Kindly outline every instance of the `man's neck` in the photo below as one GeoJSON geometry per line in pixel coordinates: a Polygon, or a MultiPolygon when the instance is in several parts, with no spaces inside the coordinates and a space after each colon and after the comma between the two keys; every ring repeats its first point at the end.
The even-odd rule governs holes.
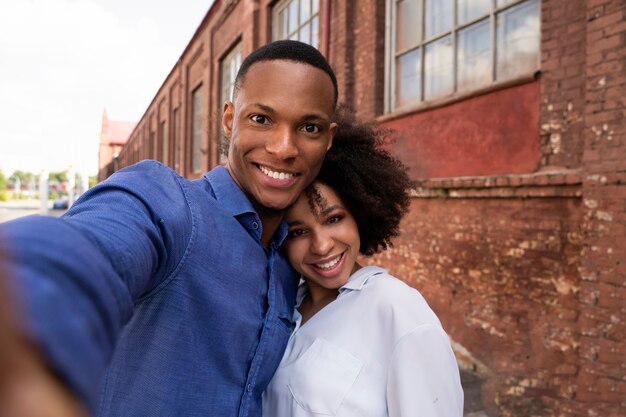
{"type": "Polygon", "coordinates": [[[262,229],[261,241],[264,246],[268,246],[273,236],[277,230],[283,218],[283,211],[273,210],[265,208],[256,207],[257,212],[261,221],[262,229]]]}

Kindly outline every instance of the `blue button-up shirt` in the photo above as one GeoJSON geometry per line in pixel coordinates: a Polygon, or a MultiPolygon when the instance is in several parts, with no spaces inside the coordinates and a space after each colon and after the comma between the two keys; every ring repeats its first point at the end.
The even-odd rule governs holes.
{"type": "Polygon", "coordinates": [[[261,242],[261,222],[251,204],[223,167],[218,167],[198,180],[188,182],[158,162],[146,161],[119,172],[83,196],[63,218],[32,217],[3,224],[0,234],[11,251],[10,266],[25,313],[24,331],[39,344],[60,376],[103,416],[261,416],[261,395],[278,365],[291,331],[297,277],[278,248],[288,232],[283,222],[267,248],[261,242]]]}

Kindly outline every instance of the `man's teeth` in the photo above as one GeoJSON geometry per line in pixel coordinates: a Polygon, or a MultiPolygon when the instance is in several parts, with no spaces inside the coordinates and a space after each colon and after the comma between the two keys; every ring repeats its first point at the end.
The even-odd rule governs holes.
{"type": "Polygon", "coordinates": [[[316,268],[317,267],[321,269],[330,269],[337,265],[337,264],[341,259],[341,255],[333,260],[323,264],[316,264],[316,268]]]}
{"type": "Polygon", "coordinates": [[[260,170],[266,175],[272,178],[281,180],[288,179],[294,176],[294,175],[290,173],[278,172],[270,170],[264,167],[259,165],[260,170]]]}

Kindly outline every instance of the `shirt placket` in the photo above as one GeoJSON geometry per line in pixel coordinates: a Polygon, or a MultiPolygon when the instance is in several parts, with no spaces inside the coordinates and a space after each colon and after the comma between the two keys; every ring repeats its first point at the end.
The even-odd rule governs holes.
{"type": "Polygon", "coordinates": [[[275,308],[276,300],[276,295],[274,271],[274,259],[276,255],[276,248],[274,243],[271,243],[267,255],[268,262],[266,270],[266,278],[268,282],[267,303],[267,309],[265,313],[259,342],[251,363],[247,378],[244,392],[239,413],[239,417],[248,417],[250,409],[253,398],[257,378],[262,365],[265,354],[270,344],[270,329],[275,308]]]}

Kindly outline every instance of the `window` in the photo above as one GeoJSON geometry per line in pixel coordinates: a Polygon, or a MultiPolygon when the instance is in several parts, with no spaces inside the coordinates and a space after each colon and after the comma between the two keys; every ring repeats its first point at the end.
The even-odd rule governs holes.
{"type": "Polygon", "coordinates": [[[179,142],[178,144],[179,132],[179,119],[180,117],[178,108],[175,108],[172,113],[172,119],[171,138],[170,142],[171,146],[171,160],[172,166],[177,172],[179,168],[178,154],[178,150],[179,142]]]}
{"type": "Polygon", "coordinates": [[[166,136],[166,123],[165,121],[161,121],[159,128],[158,140],[159,144],[158,158],[160,161],[165,163],[167,145],[166,136]]]}
{"type": "Polygon", "coordinates": [[[274,40],[285,39],[298,40],[309,44],[317,48],[319,47],[319,0],[286,0],[278,3],[274,8],[274,32],[273,36],[274,40]]]}
{"type": "Polygon", "coordinates": [[[192,135],[191,140],[191,171],[195,173],[201,170],[202,166],[201,167],[202,160],[201,156],[202,146],[202,126],[203,104],[203,86],[201,85],[192,91],[192,127],[191,131],[192,135]]]}
{"type": "Polygon", "coordinates": [[[391,111],[453,94],[478,88],[496,81],[501,81],[532,73],[539,68],[540,24],[540,0],[390,0],[390,44],[387,101],[387,109],[391,111]]]}
{"type": "Polygon", "coordinates": [[[220,66],[221,78],[221,104],[228,100],[232,100],[232,96],[235,82],[235,78],[241,65],[242,59],[241,44],[237,44],[224,58],[221,62],[220,66]]]}
{"type": "MultiPolygon", "coordinates": [[[[225,101],[232,100],[236,75],[241,65],[242,59],[241,44],[237,44],[222,60],[220,64],[221,82],[220,102],[224,103],[225,101]]],[[[220,151],[218,158],[220,164],[225,164],[227,159],[220,151]]]]}

